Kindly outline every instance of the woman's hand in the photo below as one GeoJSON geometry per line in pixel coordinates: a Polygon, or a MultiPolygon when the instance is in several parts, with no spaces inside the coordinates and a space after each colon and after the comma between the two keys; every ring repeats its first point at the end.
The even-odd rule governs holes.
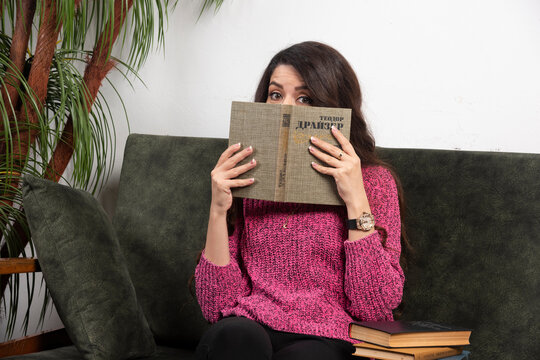
{"type": "Polygon", "coordinates": [[[364,187],[360,159],[357,155],[352,145],[338,129],[332,126],[332,133],[343,149],[341,149],[315,137],[311,137],[311,142],[314,146],[309,147],[309,152],[328,166],[319,165],[313,161],[312,165],[314,169],[323,174],[332,176],[335,180],[338,192],[346,205],[350,216],[360,215],[363,211],[370,212],[367,198],[364,187]]]}
{"type": "Polygon", "coordinates": [[[220,157],[215,167],[211,172],[212,194],[212,198],[210,211],[222,215],[226,214],[227,210],[232,206],[232,197],[231,188],[247,186],[254,182],[254,178],[244,179],[234,179],[238,176],[255,167],[257,162],[253,158],[249,163],[239,166],[235,166],[241,161],[254,152],[251,146],[239,151],[242,145],[238,143],[231,146],[224,151],[220,157]]]}

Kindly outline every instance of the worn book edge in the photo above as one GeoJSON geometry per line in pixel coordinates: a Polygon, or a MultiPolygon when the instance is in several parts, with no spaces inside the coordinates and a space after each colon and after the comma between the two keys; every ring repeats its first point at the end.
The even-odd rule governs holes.
{"type": "Polygon", "coordinates": [[[433,360],[461,354],[463,351],[463,347],[430,347],[414,348],[410,347],[394,348],[389,348],[367,343],[356,343],[358,344],[353,344],[355,348],[355,355],[372,357],[376,359],[387,359],[391,360],[395,359],[426,360],[433,360]]]}

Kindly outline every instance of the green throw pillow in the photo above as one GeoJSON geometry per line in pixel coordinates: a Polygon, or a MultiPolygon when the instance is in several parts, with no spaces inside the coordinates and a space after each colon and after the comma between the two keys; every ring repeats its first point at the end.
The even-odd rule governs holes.
{"type": "Polygon", "coordinates": [[[23,192],[23,204],[28,220],[32,236],[44,277],[58,312],[70,337],[86,360],[118,360],[149,356],[155,351],[155,343],[147,322],[139,306],[121,249],[109,218],[95,198],[87,192],[77,190],[49,181],[27,175],[24,179],[23,192]]]}

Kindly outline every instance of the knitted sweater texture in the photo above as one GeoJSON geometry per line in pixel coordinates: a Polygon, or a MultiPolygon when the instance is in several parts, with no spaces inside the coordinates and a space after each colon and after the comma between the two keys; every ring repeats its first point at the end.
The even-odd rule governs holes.
{"type": "Polygon", "coordinates": [[[357,241],[349,241],[346,225],[347,212],[344,206],[283,203],[251,199],[243,199],[243,215],[237,221],[234,232],[229,239],[231,262],[224,266],[218,266],[210,262],[203,254],[195,272],[196,294],[204,316],[209,321],[213,323],[226,316],[243,316],[280,331],[315,335],[355,342],[348,335],[349,323],[353,321],[382,320],[392,320],[392,310],[398,306],[401,300],[404,280],[404,274],[399,264],[400,250],[400,218],[398,198],[395,182],[389,171],[381,166],[363,167],[363,178],[367,196],[377,224],[387,231],[387,240],[383,247],[383,235],[379,231],[357,241]]]}

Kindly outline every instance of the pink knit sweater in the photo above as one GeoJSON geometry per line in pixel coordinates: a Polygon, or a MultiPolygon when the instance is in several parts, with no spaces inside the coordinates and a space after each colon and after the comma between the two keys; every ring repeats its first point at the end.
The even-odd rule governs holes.
{"type": "Polygon", "coordinates": [[[243,212],[229,241],[230,245],[231,262],[225,266],[217,266],[202,256],[195,273],[197,297],[205,318],[212,323],[226,316],[244,316],[276,330],[297,333],[310,334],[354,342],[348,335],[349,322],[361,320],[392,320],[392,310],[400,304],[405,276],[399,264],[400,250],[400,217],[396,185],[389,171],[381,167],[365,167],[363,171],[364,184],[371,209],[377,225],[386,229],[388,236],[385,247],[381,244],[382,236],[377,232],[358,241],[349,241],[345,222],[347,215],[345,207],[307,204],[281,203],[250,199],[243,199],[243,212]],[[282,227],[287,221],[287,228],[282,227]]]}

